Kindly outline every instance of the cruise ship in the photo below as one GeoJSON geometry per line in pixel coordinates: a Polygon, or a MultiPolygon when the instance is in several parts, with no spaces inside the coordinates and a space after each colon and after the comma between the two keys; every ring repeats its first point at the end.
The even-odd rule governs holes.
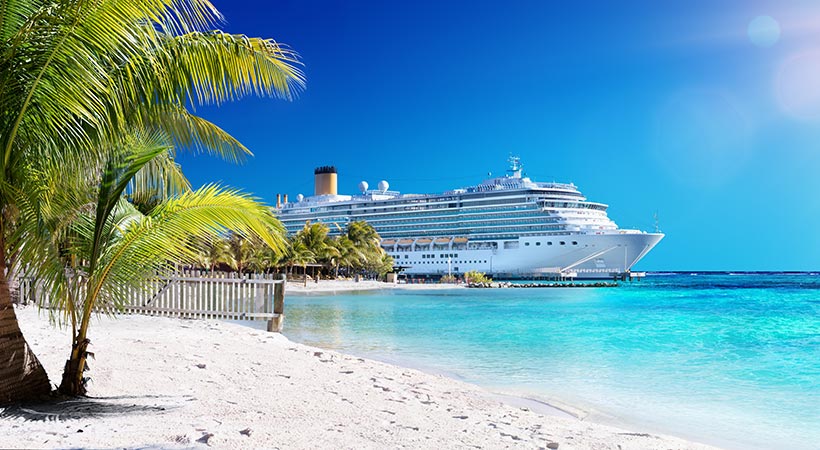
{"type": "Polygon", "coordinates": [[[372,225],[382,238],[381,246],[408,276],[427,276],[456,275],[475,270],[499,278],[556,278],[609,279],[623,276],[665,236],[661,233],[619,228],[607,215],[608,205],[587,200],[574,184],[534,181],[524,175],[520,158],[510,157],[510,167],[505,176],[490,178],[477,185],[434,194],[403,194],[390,190],[387,181],[378,182],[377,189],[370,189],[367,182],[360,182],[358,195],[338,195],[337,190],[337,170],[331,166],[320,167],[314,170],[314,196],[298,195],[295,202],[277,197],[277,214],[290,235],[297,232],[309,221],[328,224],[332,236],[341,233],[349,222],[363,220],[372,225]]]}

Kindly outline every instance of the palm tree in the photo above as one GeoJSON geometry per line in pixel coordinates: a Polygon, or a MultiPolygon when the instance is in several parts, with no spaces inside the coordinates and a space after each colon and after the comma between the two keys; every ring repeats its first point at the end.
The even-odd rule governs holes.
{"type": "Polygon", "coordinates": [[[250,259],[252,250],[252,245],[248,238],[236,233],[232,233],[228,239],[228,249],[230,257],[228,264],[242,276],[243,269],[245,269],[248,261],[250,259]]]}
{"type": "Polygon", "coordinates": [[[354,221],[348,225],[346,233],[349,239],[356,245],[361,248],[369,250],[380,249],[380,244],[381,238],[373,227],[373,226],[364,221],[354,221]]]}
{"type": "Polygon", "coordinates": [[[288,258],[291,265],[297,265],[303,267],[304,279],[304,286],[307,287],[307,276],[306,269],[307,265],[316,262],[316,257],[312,250],[303,242],[297,239],[292,241],[289,251],[288,258]]]}
{"type": "Polygon", "coordinates": [[[354,268],[372,271],[374,267],[383,267],[383,259],[386,254],[380,245],[381,238],[373,227],[365,221],[353,221],[348,226],[346,232],[347,237],[362,256],[356,263],[354,268]]]}
{"type": "MultiPolygon", "coordinates": [[[[24,179],[34,180],[31,162],[59,163],[75,169],[75,175],[98,172],[109,151],[137,132],[163,132],[173,144],[144,164],[142,173],[165,172],[160,178],[135,174],[129,179],[132,191],[145,196],[133,198],[149,218],[175,188],[170,172],[175,147],[208,152],[240,161],[249,151],[214,124],[194,116],[185,108],[187,104],[219,103],[253,93],[288,98],[304,83],[296,55],[276,42],[209,31],[223,18],[207,0],[114,0],[102,2],[82,2],[66,0],[5,0],[0,5],[0,319],[0,334],[9,338],[0,340],[0,404],[46,394],[50,389],[47,376],[23,338],[11,305],[6,275],[7,255],[19,256],[24,240],[4,241],[9,228],[30,224],[7,219],[19,205],[15,203],[24,179]],[[152,192],[139,185],[142,181],[155,187],[152,192]]],[[[69,281],[62,290],[74,289],[69,281]]]]}
{"type": "Polygon", "coordinates": [[[209,269],[209,273],[213,273],[217,265],[223,263],[232,264],[230,248],[228,241],[223,237],[219,237],[209,241],[202,239],[196,239],[195,244],[199,246],[200,250],[197,256],[197,263],[200,267],[209,269]]]}
{"type": "Polygon", "coordinates": [[[51,302],[72,325],[73,339],[72,351],[65,367],[59,391],[67,395],[84,395],[86,391],[84,375],[90,342],[87,337],[91,316],[94,311],[113,314],[120,308],[130,289],[147,288],[147,283],[156,273],[169,274],[175,270],[176,263],[188,263],[196,260],[197,254],[194,238],[214,242],[226,231],[257,236],[273,249],[283,251],[282,227],[269,208],[246,195],[214,186],[206,186],[195,191],[188,191],[159,204],[148,214],[142,213],[123,196],[130,179],[154,157],[166,150],[161,140],[146,139],[143,145],[124,155],[113,152],[97,183],[88,195],[77,193],[56,200],[50,192],[16,191],[16,203],[20,205],[21,223],[18,232],[25,243],[18,262],[38,279],[51,294],[51,302]],[[41,206],[46,197],[50,203],[47,209],[41,206]],[[67,216],[75,218],[67,223],[62,218],[67,216]],[[90,206],[86,201],[89,197],[94,200],[90,206]]]}
{"type": "Polygon", "coordinates": [[[257,273],[267,273],[281,261],[284,255],[284,252],[276,252],[258,239],[252,238],[250,241],[251,249],[247,261],[247,267],[251,270],[257,273]]]}
{"type": "Polygon", "coordinates": [[[368,270],[379,277],[383,276],[387,273],[393,271],[394,262],[393,258],[389,255],[383,252],[380,257],[371,261],[369,261],[367,269],[368,270]]]}
{"type": "Polygon", "coordinates": [[[339,252],[333,244],[329,236],[329,228],[325,225],[321,223],[306,223],[305,227],[296,234],[295,239],[306,247],[313,256],[315,262],[319,262],[325,264],[330,264],[333,259],[339,256],[339,252]]]}
{"type": "Polygon", "coordinates": [[[361,265],[366,261],[367,255],[349,239],[347,235],[342,235],[334,240],[334,245],[339,253],[339,256],[335,259],[336,265],[336,276],[338,279],[339,267],[341,266],[349,268],[361,265]]]}

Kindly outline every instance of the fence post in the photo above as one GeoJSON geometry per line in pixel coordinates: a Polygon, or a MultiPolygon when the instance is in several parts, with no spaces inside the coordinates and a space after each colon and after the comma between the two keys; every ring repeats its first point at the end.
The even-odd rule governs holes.
{"type": "Polygon", "coordinates": [[[273,305],[273,313],[277,315],[271,318],[268,323],[268,332],[281,332],[283,327],[284,313],[284,298],[286,278],[284,274],[275,274],[274,279],[278,281],[274,286],[273,305]]]}

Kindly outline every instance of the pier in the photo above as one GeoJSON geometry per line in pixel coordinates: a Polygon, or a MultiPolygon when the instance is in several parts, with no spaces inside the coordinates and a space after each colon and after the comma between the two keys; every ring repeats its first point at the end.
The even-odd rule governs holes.
{"type": "Polygon", "coordinates": [[[617,280],[624,281],[631,281],[635,280],[640,281],[646,276],[646,272],[637,272],[627,271],[625,272],[614,272],[610,274],[614,281],[619,281],[617,280]]]}
{"type": "Polygon", "coordinates": [[[615,282],[562,282],[540,283],[528,283],[495,282],[491,283],[470,283],[465,286],[469,288],[531,288],[594,288],[617,287],[619,283],[615,282]]]}

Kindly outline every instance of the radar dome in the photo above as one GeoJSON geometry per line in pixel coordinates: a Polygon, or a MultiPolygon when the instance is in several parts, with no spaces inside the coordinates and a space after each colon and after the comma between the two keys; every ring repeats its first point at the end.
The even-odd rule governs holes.
{"type": "Polygon", "coordinates": [[[389,183],[385,180],[381,180],[378,184],[378,188],[382,193],[386,192],[389,187],[389,183]]]}
{"type": "Polygon", "coordinates": [[[301,202],[304,198],[304,195],[302,194],[298,194],[296,198],[297,200],[297,202],[301,202]]]}
{"type": "Polygon", "coordinates": [[[365,181],[361,181],[358,185],[360,191],[364,194],[368,190],[369,186],[369,184],[365,181]]]}

